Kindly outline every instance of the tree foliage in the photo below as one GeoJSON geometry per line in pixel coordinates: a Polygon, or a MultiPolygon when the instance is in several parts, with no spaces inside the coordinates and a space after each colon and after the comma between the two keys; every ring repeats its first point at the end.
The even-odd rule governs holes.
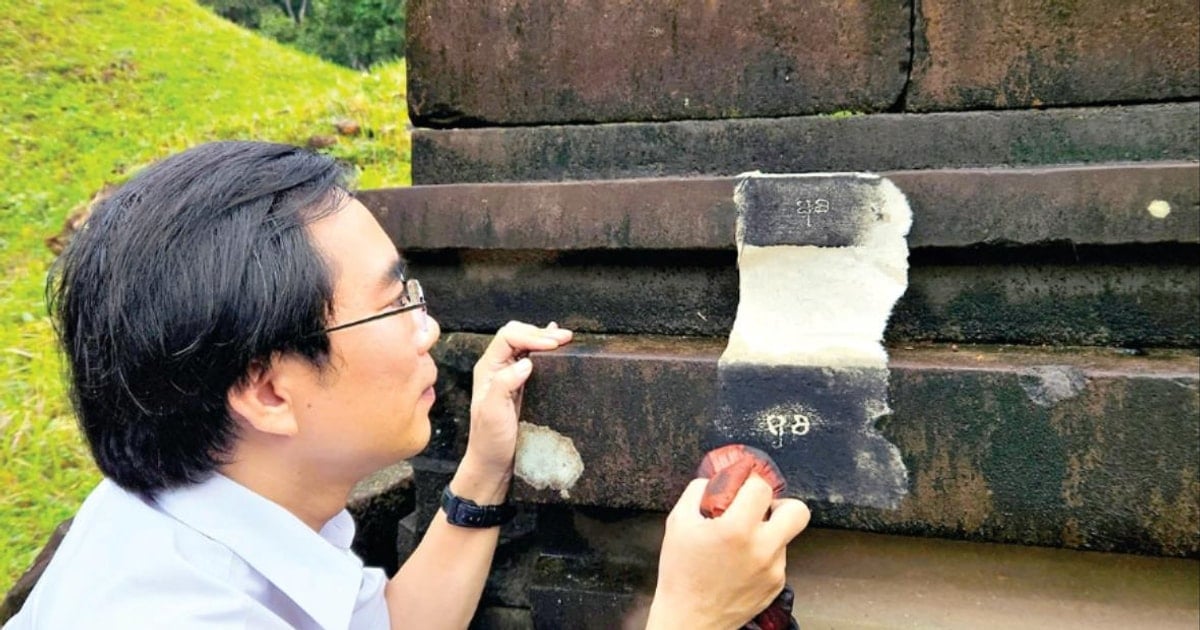
{"type": "Polygon", "coordinates": [[[245,27],[257,30],[277,40],[344,66],[364,70],[377,63],[401,57],[404,52],[405,0],[199,0],[218,14],[245,27]]]}
{"type": "Polygon", "coordinates": [[[250,29],[257,29],[261,27],[263,13],[275,10],[278,5],[274,0],[200,0],[200,4],[208,7],[222,17],[250,29]]]}

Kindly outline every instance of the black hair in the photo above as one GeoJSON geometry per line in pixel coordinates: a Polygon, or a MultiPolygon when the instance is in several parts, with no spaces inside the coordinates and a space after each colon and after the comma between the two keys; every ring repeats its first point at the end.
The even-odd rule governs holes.
{"type": "Polygon", "coordinates": [[[279,353],[295,353],[320,368],[328,357],[329,339],[321,331],[331,316],[333,289],[329,268],[311,241],[306,225],[337,209],[346,196],[345,171],[334,160],[296,147],[258,142],[215,142],[184,151],[147,168],[100,203],[53,267],[47,286],[48,301],[68,363],[72,403],[95,460],[102,473],[122,487],[145,496],[207,478],[224,461],[236,439],[236,425],[227,407],[228,390],[246,381],[253,365],[267,365],[279,353]]]}

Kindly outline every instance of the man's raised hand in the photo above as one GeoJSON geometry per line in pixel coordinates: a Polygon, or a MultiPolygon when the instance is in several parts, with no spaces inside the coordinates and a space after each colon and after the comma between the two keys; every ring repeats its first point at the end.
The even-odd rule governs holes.
{"type": "Polygon", "coordinates": [[[553,322],[543,328],[520,322],[511,321],[499,330],[474,367],[470,433],[467,449],[462,465],[469,467],[483,476],[505,481],[499,499],[490,502],[500,502],[512,474],[523,386],[532,372],[532,364],[527,355],[531,352],[553,350],[571,341],[573,335],[572,331],[560,328],[553,322]]]}

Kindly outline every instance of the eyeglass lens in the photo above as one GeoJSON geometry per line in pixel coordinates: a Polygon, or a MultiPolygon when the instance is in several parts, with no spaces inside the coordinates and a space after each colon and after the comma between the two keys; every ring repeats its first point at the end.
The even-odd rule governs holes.
{"type": "Polygon", "coordinates": [[[428,323],[427,306],[425,306],[425,297],[421,286],[418,280],[414,279],[410,279],[405,282],[405,292],[408,304],[422,304],[421,308],[415,309],[418,322],[422,332],[428,332],[428,323]]]}

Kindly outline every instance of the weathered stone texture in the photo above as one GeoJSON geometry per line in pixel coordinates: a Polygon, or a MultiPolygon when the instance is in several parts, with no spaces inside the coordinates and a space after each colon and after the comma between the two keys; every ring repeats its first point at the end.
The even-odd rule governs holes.
{"type": "Polygon", "coordinates": [[[1139,243],[1200,242],[1200,165],[1194,162],[1152,162],[1136,164],[1114,164],[1042,168],[933,170],[892,172],[886,174],[907,196],[915,217],[909,237],[910,247],[965,247],[983,244],[1028,245],[1049,242],[1068,242],[1078,245],[1109,245],[1139,243]],[[1168,213],[1161,217],[1154,214],[1164,203],[1168,213]]]}
{"type": "Polygon", "coordinates": [[[979,108],[1010,108],[1114,102],[1139,102],[1200,96],[1200,15],[1194,0],[1108,0],[1081,2],[1054,0],[1023,0],[1001,3],[988,0],[919,0],[917,7],[913,77],[907,93],[907,109],[914,111],[979,108]]]}
{"type": "Polygon", "coordinates": [[[803,628],[1012,628],[1047,630],[1078,628],[1114,630],[1145,628],[1188,630],[1200,626],[1200,563],[1194,560],[1089,552],[888,536],[813,528],[807,531],[788,548],[788,582],[795,588],[797,617],[803,628]]]}
{"type": "Polygon", "coordinates": [[[352,548],[367,565],[381,567],[390,575],[394,574],[399,565],[394,543],[399,533],[398,522],[414,510],[413,469],[406,461],[375,472],[355,486],[346,507],[355,518],[356,532],[352,548]]]}
{"type": "Polygon", "coordinates": [[[530,630],[534,627],[531,612],[528,608],[518,608],[487,606],[482,606],[477,611],[469,626],[469,630],[530,630]]]}
{"type": "MultiPolygon", "coordinates": [[[[1100,345],[1131,347],[1193,347],[1200,343],[1200,275],[1186,257],[1196,257],[1191,249],[1151,248],[1103,262],[1111,253],[1062,246],[1039,252],[1016,251],[1017,260],[971,252],[944,261],[939,255],[913,257],[908,290],[896,305],[885,336],[894,343],[918,341],[1100,345]]],[[[473,252],[408,253],[413,273],[422,280],[434,315],[446,330],[492,333],[510,319],[537,322],[556,321],[581,332],[728,336],[737,305],[738,283],[733,251],[640,251],[611,255],[592,252],[473,252]]],[[[453,447],[451,434],[434,434],[434,449],[453,447]]],[[[461,393],[438,391],[439,396],[462,397],[461,393]]]]}
{"type": "Polygon", "coordinates": [[[605,561],[598,558],[546,556],[539,559],[531,594],[534,627],[540,630],[558,630],[562,628],[606,630],[614,628],[644,628],[654,584],[653,565],[645,562],[629,563],[605,561]]]}
{"type": "Polygon", "coordinates": [[[528,249],[567,250],[645,248],[658,249],[732,248],[735,211],[733,197],[734,181],[730,178],[666,178],[662,179],[553,183],[469,184],[397,188],[363,191],[358,197],[368,206],[400,249],[528,249]]]}
{"type": "Polygon", "coordinates": [[[881,111],[898,101],[908,73],[911,3],[905,0],[763,1],[689,3],[519,0],[491,2],[413,0],[408,6],[408,95],[410,116],[420,126],[630,121],[780,116],[844,110],[881,111]]]}
{"type": "MultiPolygon", "coordinates": [[[[891,341],[926,340],[959,342],[1147,346],[1190,346],[1200,343],[1200,276],[1196,275],[1194,245],[1200,237],[1200,169],[1194,161],[1004,169],[948,169],[884,173],[904,191],[914,211],[910,286],[888,326],[891,341]]],[[[446,330],[491,331],[512,318],[534,321],[556,320],[585,332],[726,336],[738,298],[733,252],[732,179],[706,177],[547,183],[469,184],[370,191],[361,194],[425,282],[433,310],[446,330]]]]}
{"type": "MultiPolygon", "coordinates": [[[[1051,630],[1080,627],[1122,630],[1135,627],[1192,630],[1200,623],[1200,567],[1195,560],[1139,557],[1127,555],[889,536],[811,527],[788,547],[787,582],[795,590],[795,616],[801,628],[1003,628],[1014,627],[1051,630]]],[[[633,628],[650,591],[645,586],[632,592],[629,586],[581,585],[574,575],[555,583],[556,572],[546,571],[547,586],[534,597],[545,605],[534,610],[534,621],[547,628],[576,627],[573,621],[607,615],[605,628],[633,628]]],[[[616,520],[608,526],[615,536],[662,535],[661,518],[657,524],[616,520]]],[[[625,565],[617,561],[606,568],[582,558],[569,567],[585,574],[613,573],[625,565]]],[[[643,563],[652,567],[656,553],[643,555],[643,563]]]]}
{"type": "MultiPolygon", "coordinates": [[[[447,185],[368,190],[359,195],[401,249],[536,249],[557,251],[599,249],[732,249],[734,230],[733,178],[696,177],[590,181],[447,185]]],[[[909,248],[970,246],[983,244],[1026,245],[1065,240],[1078,245],[1178,242],[1200,243],[1200,165],[1194,162],[1149,162],[1145,163],[1027,168],[941,169],[879,173],[899,186],[913,210],[913,226],[908,238],[909,248]]]]}
{"type": "MultiPolygon", "coordinates": [[[[1123,356],[1106,350],[1033,350],[969,347],[960,349],[892,349],[890,402],[893,413],[879,422],[880,431],[899,448],[911,476],[910,493],[895,511],[816,503],[815,523],[853,529],[993,541],[1182,556],[1200,556],[1200,413],[1200,359],[1189,353],[1154,353],[1148,357],[1123,356]]],[[[535,371],[526,390],[523,417],[573,438],[587,468],[570,492],[570,504],[666,510],[685,486],[704,449],[700,437],[712,421],[716,392],[716,362],[724,340],[630,337],[580,338],[557,353],[535,355],[535,371]]],[[[555,504],[564,500],[557,492],[537,491],[517,482],[513,494],[520,500],[555,504]]],[[[449,335],[443,345],[483,349],[485,336],[449,335]]]]}
{"type": "Polygon", "coordinates": [[[1128,264],[1001,263],[972,265],[942,264],[914,266],[910,273],[910,286],[893,313],[886,335],[892,342],[933,341],[985,343],[1116,346],[1131,348],[1160,347],[1195,347],[1200,341],[1200,280],[1196,267],[1163,254],[1158,265],[1128,264]]]}
{"type": "Polygon", "coordinates": [[[1197,160],[1200,143],[1200,102],[1121,107],[924,114],[882,114],[842,118],[817,117],[450,130],[417,129],[413,134],[413,183],[418,185],[470,182],[606,179],[645,177],[713,175],[731,176],[751,170],[780,173],[856,171],[880,172],[893,170],[1158,160],[1197,160]]]}

